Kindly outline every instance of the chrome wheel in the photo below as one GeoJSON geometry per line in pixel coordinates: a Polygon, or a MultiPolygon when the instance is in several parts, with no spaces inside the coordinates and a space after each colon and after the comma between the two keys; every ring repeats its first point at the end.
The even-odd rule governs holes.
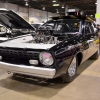
{"type": "Polygon", "coordinates": [[[64,82],[69,82],[73,81],[76,75],[77,69],[78,60],[77,57],[74,57],[72,60],[71,64],[70,65],[68,69],[67,67],[66,73],[61,76],[64,82]]]}
{"type": "Polygon", "coordinates": [[[76,73],[76,66],[77,68],[76,63],[76,57],[74,57],[68,69],[68,72],[69,76],[74,76],[76,73]]]}

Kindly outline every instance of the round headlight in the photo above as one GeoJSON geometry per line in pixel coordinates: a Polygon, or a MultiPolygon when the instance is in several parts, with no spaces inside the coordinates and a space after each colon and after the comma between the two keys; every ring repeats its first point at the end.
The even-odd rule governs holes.
{"type": "Polygon", "coordinates": [[[39,56],[39,58],[40,62],[44,65],[52,65],[54,62],[53,58],[51,54],[47,52],[41,52],[39,56]]]}

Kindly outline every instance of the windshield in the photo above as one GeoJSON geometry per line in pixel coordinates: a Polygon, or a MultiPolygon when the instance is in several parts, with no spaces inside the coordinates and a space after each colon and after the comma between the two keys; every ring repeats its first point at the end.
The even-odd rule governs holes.
{"type": "Polygon", "coordinates": [[[79,32],[80,26],[80,20],[74,20],[66,19],[68,20],[64,20],[50,21],[48,22],[43,25],[41,25],[55,31],[55,33],[68,33],[79,32]]]}
{"type": "Polygon", "coordinates": [[[41,24],[30,24],[33,26],[37,29],[39,28],[41,24]]]}

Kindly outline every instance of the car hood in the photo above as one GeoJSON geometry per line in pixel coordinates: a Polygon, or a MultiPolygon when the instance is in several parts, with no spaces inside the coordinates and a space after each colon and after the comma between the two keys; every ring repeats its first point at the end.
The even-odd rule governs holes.
{"type": "Polygon", "coordinates": [[[21,48],[26,49],[24,48],[31,49],[40,49],[47,50],[53,47],[54,46],[56,45],[54,44],[36,44],[22,43],[14,43],[16,44],[13,43],[7,42],[9,43],[5,42],[7,43],[2,43],[1,42],[0,47],[7,48],[5,47],[12,48],[21,48]],[[8,44],[10,43],[10,45],[8,44]]]}
{"type": "Polygon", "coordinates": [[[34,27],[33,27],[26,21],[21,17],[13,11],[12,10],[0,9],[0,22],[7,27],[11,29],[13,28],[20,29],[30,29],[34,30],[34,27]]]}
{"type": "Polygon", "coordinates": [[[28,43],[26,42],[32,40],[33,38],[29,33],[28,35],[18,36],[20,37],[10,40],[0,43],[0,47],[6,48],[4,47],[13,48],[23,48],[26,49],[24,48],[31,49],[45,49],[45,50],[49,49],[54,46],[56,45],[54,44],[40,44],[28,43]]]}

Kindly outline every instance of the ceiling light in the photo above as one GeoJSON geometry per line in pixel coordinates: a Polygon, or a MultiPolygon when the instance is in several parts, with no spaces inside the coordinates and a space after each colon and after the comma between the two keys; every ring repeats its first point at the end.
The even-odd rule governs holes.
{"type": "Polygon", "coordinates": [[[98,2],[94,3],[97,4],[97,3],[98,2]]]}
{"type": "Polygon", "coordinates": [[[57,13],[59,13],[58,9],[57,8],[57,13]]]}
{"type": "Polygon", "coordinates": [[[26,2],[25,5],[28,6],[29,6],[28,2],[26,2]]]}
{"type": "Polygon", "coordinates": [[[53,4],[53,6],[59,6],[59,4],[53,4]]]}
{"type": "Polygon", "coordinates": [[[51,2],[56,2],[56,0],[54,0],[51,2]]]}
{"type": "Polygon", "coordinates": [[[45,7],[44,7],[41,9],[45,10],[45,7]]]}
{"type": "Polygon", "coordinates": [[[61,8],[65,8],[63,4],[61,8]]]}
{"type": "Polygon", "coordinates": [[[56,12],[59,13],[59,11],[56,12]]]}

